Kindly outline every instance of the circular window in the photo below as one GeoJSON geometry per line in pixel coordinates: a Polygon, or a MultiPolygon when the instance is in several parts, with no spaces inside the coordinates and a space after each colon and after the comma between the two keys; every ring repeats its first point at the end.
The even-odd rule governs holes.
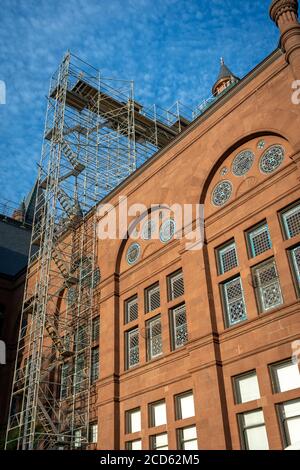
{"type": "Polygon", "coordinates": [[[246,174],[250,169],[252,166],[254,159],[254,154],[251,150],[245,150],[241,152],[234,158],[232,165],[232,171],[235,176],[242,176],[246,174]]]}
{"type": "Polygon", "coordinates": [[[212,195],[212,203],[216,206],[221,206],[225,204],[231,197],[232,193],[232,185],[230,181],[223,181],[219,183],[218,183],[216,187],[214,189],[212,195]]]}
{"type": "Polygon", "coordinates": [[[271,173],[277,169],[281,164],[284,158],[284,150],[282,146],[280,145],[273,145],[272,147],[268,148],[262,156],[260,162],[260,169],[263,173],[267,174],[271,173]]]}
{"type": "Polygon", "coordinates": [[[172,219],[167,219],[162,223],[159,234],[161,242],[165,243],[172,239],[174,236],[176,228],[176,224],[174,220],[172,219]]]}
{"type": "Polygon", "coordinates": [[[145,222],[142,229],[142,238],[145,240],[149,240],[151,239],[154,232],[155,232],[156,226],[154,221],[153,220],[149,220],[145,222]]]}
{"type": "Polygon", "coordinates": [[[130,245],[127,251],[127,257],[126,255],[127,263],[130,265],[134,264],[138,259],[140,255],[140,246],[138,243],[134,243],[130,245]]]}

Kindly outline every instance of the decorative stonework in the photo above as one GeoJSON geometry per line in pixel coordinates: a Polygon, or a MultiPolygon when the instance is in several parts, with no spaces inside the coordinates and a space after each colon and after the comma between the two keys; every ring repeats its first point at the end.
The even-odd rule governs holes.
{"type": "Polygon", "coordinates": [[[127,251],[127,256],[126,254],[127,263],[130,265],[134,265],[132,264],[136,263],[140,256],[140,246],[138,243],[134,243],[130,245],[127,251]]]}
{"type": "Polygon", "coordinates": [[[256,177],[252,176],[251,176],[242,181],[242,182],[238,187],[236,193],[237,197],[238,196],[246,192],[254,187],[257,183],[258,182],[256,177]]]}
{"type": "Polygon", "coordinates": [[[257,148],[260,150],[264,148],[265,146],[265,141],[263,140],[259,140],[257,144],[257,148]]]}
{"type": "Polygon", "coordinates": [[[212,193],[212,204],[218,207],[222,206],[231,198],[232,194],[232,190],[233,190],[231,182],[227,180],[228,181],[221,181],[221,182],[217,184],[212,193]]]}
{"type": "Polygon", "coordinates": [[[160,229],[159,236],[161,242],[165,243],[171,240],[174,236],[176,229],[176,225],[175,220],[171,219],[166,219],[162,224],[160,229]]]}
{"type": "Polygon", "coordinates": [[[225,176],[229,171],[227,167],[223,167],[220,172],[221,177],[222,176],[225,176]]]}
{"type": "Polygon", "coordinates": [[[242,176],[246,174],[250,169],[252,166],[254,159],[254,153],[250,150],[245,150],[241,152],[234,158],[232,165],[232,173],[236,176],[242,176]]]}
{"type": "Polygon", "coordinates": [[[297,17],[298,11],[298,0],[273,0],[273,1],[270,7],[270,16],[273,21],[277,24],[279,19],[282,14],[289,12],[294,13],[297,17]]]}
{"type": "Polygon", "coordinates": [[[265,174],[269,174],[275,171],[281,164],[284,158],[284,150],[282,146],[280,145],[273,145],[267,149],[261,157],[259,166],[261,171],[265,174]]]}

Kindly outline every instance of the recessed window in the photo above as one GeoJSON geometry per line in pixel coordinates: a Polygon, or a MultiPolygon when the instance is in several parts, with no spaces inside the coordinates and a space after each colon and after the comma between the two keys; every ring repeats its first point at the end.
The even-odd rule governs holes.
{"type": "Polygon", "coordinates": [[[153,427],[164,425],[167,423],[166,408],[166,406],[165,401],[158,401],[160,402],[156,402],[149,405],[150,421],[150,426],[153,427]]]}
{"type": "Polygon", "coordinates": [[[249,372],[249,373],[238,376],[234,378],[234,385],[236,401],[238,403],[245,403],[250,401],[260,399],[260,392],[256,372],[249,372]]]}
{"type": "Polygon", "coordinates": [[[130,410],[126,412],[126,433],[131,433],[140,432],[141,430],[141,412],[139,408],[135,408],[137,409],[130,410]]]}
{"type": "Polygon", "coordinates": [[[155,435],[150,437],[150,443],[151,449],[160,450],[168,450],[168,437],[167,433],[160,433],[162,434],[155,435]]]}
{"type": "Polygon", "coordinates": [[[81,448],[82,444],[82,434],[81,429],[76,429],[74,432],[74,448],[78,449],[81,448]]]}
{"type": "Polygon", "coordinates": [[[99,347],[98,347],[91,349],[91,383],[93,383],[98,379],[99,375],[99,347]]]}
{"type": "Polygon", "coordinates": [[[281,214],[283,224],[285,235],[286,238],[289,239],[294,237],[300,233],[300,204],[297,204],[292,207],[288,208],[289,209],[283,211],[281,214]]]}
{"type": "Polygon", "coordinates": [[[178,441],[179,449],[184,450],[198,450],[197,435],[196,426],[190,426],[178,430],[178,441]]]}
{"type": "Polygon", "coordinates": [[[85,384],[84,383],[86,379],[85,378],[85,362],[84,353],[81,353],[76,356],[75,361],[75,366],[74,387],[74,392],[77,393],[84,389],[85,384]]]}
{"type": "Polygon", "coordinates": [[[69,363],[67,362],[66,362],[62,364],[61,369],[60,391],[61,395],[61,399],[67,398],[69,389],[69,384],[71,377],[69,377],[70,371],[69,363]]]}
{"type": "Polygon", "coordinates": [[[98,316],[94,318],[93,317],[92,324],[92,341],[99,341],[100,323],[100,317],[98,316]]]}
{"type": "Polygon", "coordinates": [[[137,296],[133,296],[133,297],[125,301],[125,323],[130,323],[128,322],[136,321],[138,318],[138,300],[137,296]]]}
{"type": "Polygon", "coordinates": [[[283,302],[280,283],[276,264],[273,258],[269,260],[260,264],[253,268],[252,272],[253,276],[253,281],[257,300],[261,312],[266,312],[273,308],[280,306],[283,302]]]}
{"type": "Polygon", "coordinates": [[[273,392],[277,393],[295,389],[300,387],[300,375],[298,365],[293,363],[290,359],[270,366],[273,386],[273,392]]]}
{"type": "Polygon", "coordinates": [[[176,405],[176,418],[179,419],[186,419],[195,416],[195,412],[194,403],[193,393],[190,391],[182,394],[178,395],[175,397],[176,405]]]}
{"type": "Polygon", "coordinates": [[[183,273],[181,270],[173,274],[168,277],[168,289],[169,299],[170,301],[175,299],[183,295],[184,295],[184,288],[183,273]]]}
{"type": "Polygon", "coordinates": [[[268,439],[264,419],[263,410],[255,410],[238,415],[240,427],[241,436],[242,444],[243,448],[247,450],[268,450],[269,448],[268,439]]]}
{"type": "Polygon", "coordinates": [[[98,439],[98,424],[96,423],[91,423],[89,429],[89,442],[92,443],[97,443],[98,439]]]}
{"type": "Polygon", "coordinates": [[[156,358],[162,354],[162,332],[161,319],[160,315],[146,322],[147,338],[147,354],[149,360],[156,358]]]}
{"type": "Polygon", "coordinates": [[[150,312],[160,307],[160,292],[159,283],[157,283],[145,290],[145,301],[146,313],[150,312]]]}
{"type": "Polygon", "coordinates": [[[218,268],[219,274],[223,274],[237,267],[238,265],[238,260],[237,256],[236,245],[234,241],[231,242],[226,244],[219,248],[217,251],[218,268]]]}
{"type": "Polygon", "coordinates": [[[183,304],[170,310],[170,317],[172,328],[172,344],[173,350],[183,346],[188,340],[187,322],[186,313],[186,309],[185,304],[183,304]]]}
{"type": "Polygon", "coordinates": [[[250,231],[247,232],[247,239],[250,253],[251,257],[255,257],[259,255],[272,248],[272,244],[270,235],[268,225],[267,223],[262,223],[250,231]]]}
{"type": "Polygon", "coordinates": [[[138,364],[139,364],[139,332],[138,328],[136,328],[127,332],[126,333],[126,352],[127,364],[127,368],[130,368],[138,364]]]}
{"type": "Polygon", "coordinates": [[[87,347],[88,345],[88,337],[87,332],[86,325],[79,325],[77,329],[76,327],[75,338],[75,340],[76,350],[79,351],[87,347]]]}
{"type": "Polygon", "coordinates": [[[138,440],[129,441],[125,443],[125,446],[127,450],[142,450],[142,443],[141,439],[136,439],[138,440]]]}
{"type": "Polygon", "coordinates": [[[288,401],[283,403],[278,406],[279,414],[281,422],[281,428],[285,445],[288,446],[294,444],[299,444],[300,436],[300,400],[298,399],[296,400],[288,401]]]}
{"type": "Polygon", "coordinates": [[[297,246],[289,250],[289,257],[294,277],[298,296],[300,295],[300,245],[297,246]]]}
{"type": "Polygon", "coordinates": [[[94,270],[93,274],[92,287],[95,288],[99,285],[101,279],[101,275],[100,268],[98,267],[94,270]]]}
{"type": "Polygon", "coordinates": [[[246,307],[242,285],[242,282],[240,276],[235,278],[222,284],[223,302],[225,310],[225,321],[227,328],[241,322],[247,319],[246,307]]]}

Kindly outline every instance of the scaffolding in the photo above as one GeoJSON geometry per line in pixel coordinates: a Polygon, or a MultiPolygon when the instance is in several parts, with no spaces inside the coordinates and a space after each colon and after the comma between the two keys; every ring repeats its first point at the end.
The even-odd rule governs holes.
{"type": "Polygon", "coordinates": [[[43,145],[39,173],[29,261],[27,273],[6,440],[6,448],[29,449],[86,449],[89,445],[89,424],[96,419],[95,398],[95,384],[99,367],[99,349],[95,348],[96,335],[93,326],[99,315],[100,277],[96,232],[96,205],[129,175],[157,151],[165,146],[190,123],[190,118],[178,103],[174,108],[165,111],[157,107],[146,109],[134,101],[133,82],[103,78],[99,71],[68,52],[50,82],[43,145]]]}

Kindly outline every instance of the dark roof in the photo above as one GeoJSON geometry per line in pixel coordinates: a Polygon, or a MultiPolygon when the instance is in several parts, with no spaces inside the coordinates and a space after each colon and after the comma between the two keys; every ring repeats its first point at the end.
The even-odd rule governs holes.
{"type": "Polygon", "coordinates": [[[216,83],[221,80],[225,78],[229,78],[233,77],[233,78],[237,79],[239,78],[235,76],[226,65],[222,59],[221,60],[221,64],[219,73],[217,78],[216,83]]]}
{"type": "Polygon", "coordinates": [[[220,81],[226,79],[230,80],[235,83],[239,81],[240,81],[240,79],[232,73],[230,69],[228,68],[224,62],[223,58],[221,58],[221,63],[219,73],[215,82],[212,88],[212,93],[215,94],[215,90],[220,81]]]}
{"type": "Polygon", "coordinates": [[[31,235],[31,230],[21,223],[3,216],[0,216],[0,274],[10,277],[14,277],[27,266],[31,235]]]}

